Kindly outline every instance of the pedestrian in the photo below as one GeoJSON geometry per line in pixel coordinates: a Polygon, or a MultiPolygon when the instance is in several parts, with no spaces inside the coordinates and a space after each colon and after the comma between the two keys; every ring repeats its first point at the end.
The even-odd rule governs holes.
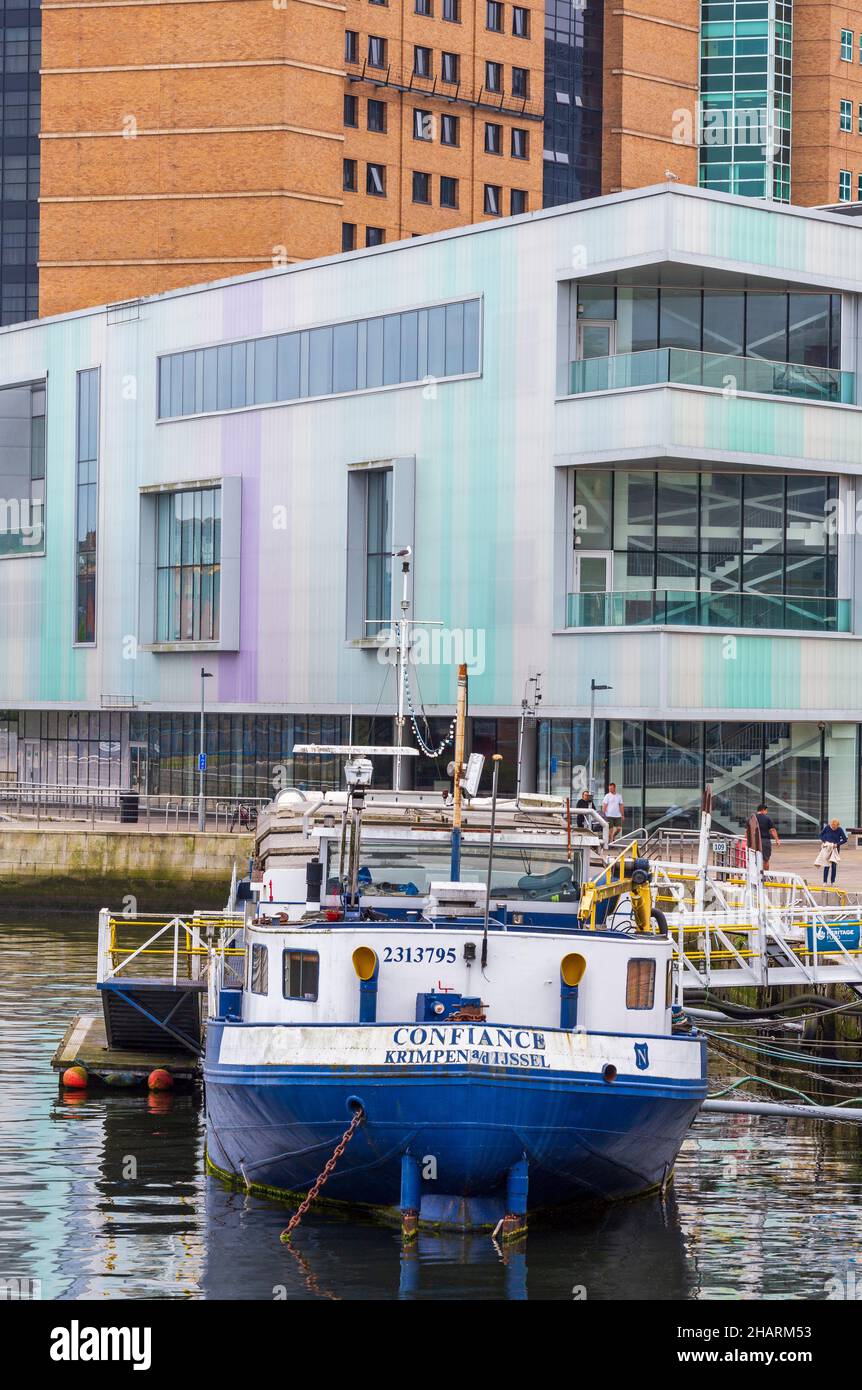
{"type": "Polygon", "coordinates": [[[840,823],[839,819],[833,818],[821,828],[820,839],[822,846],[815,863],[823,869],[823,884],[835,885],[841,847],[848,842],[848,837],[840,823]]]}
{"type": "Polygon", "coordinates": [[[773,845],[778,847],[781,843],[774,823],[768,812],[767,804],[761,804],[757,809],[756,818],[760,830],[763,871],[769,871],[770,862],[773,845]]]}
{"type": "MultiPolygon", "coordinates": [[[[582,789],[579,800],[575,803],[575,810],[582,812],[586,810],[593,811],[594,807],[592,796],[589,790],[582,789]]],[[[576,827],[580,829],[588,828],[589,820],[583,813],[576,815],[576,827]]]]}
{"type": "Polygon", "coordinates": [[[617,788],[615,782],[610,782],[605,796],[602,802],[602,812],[609,826],[608,840],[611,844],[621,832],[622,822],[625,813],[622,795],[617,792],[617,788]]]}

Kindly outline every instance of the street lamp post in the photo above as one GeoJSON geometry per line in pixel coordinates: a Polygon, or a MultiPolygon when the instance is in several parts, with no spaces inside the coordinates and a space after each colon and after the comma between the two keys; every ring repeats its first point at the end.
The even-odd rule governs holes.
{"type": "Polygon", "coordinates": [[[614,689],[611,685],[598,683],[591,677],[590,688],[590,711],[589,744],[588,788],[594,803],[596,792],[594,781],[595,713],[595,696],[597,691],[605,691],[614,689]]]}
{"type": "Polygon", "coordinates": [[[206,822],[204,792],[204,780],[206,768],[205,737],[205,680],[212,677],[213,673],[208,672],[202,667],[200,672],[201,686],[200,731],[198,768],[199,774],[198,821],[198,831],[204,831],[206,822]]]}

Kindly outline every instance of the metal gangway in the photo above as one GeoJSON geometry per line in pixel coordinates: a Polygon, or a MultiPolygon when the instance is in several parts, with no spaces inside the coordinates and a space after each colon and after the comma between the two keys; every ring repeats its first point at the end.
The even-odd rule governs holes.
{"type": "Polygon", "coordinates": [[[677,859],[655,857],[651,841],[644,846],[651,864],[653,901],[667,920],[668,932],[675,945],[677,1002],[683,1004],[686,992],[725,990],[742,986],[787,985],[821,986],[841,983],[862,987],[862,906],[857,895],[808,884],[800,874],[783,871],[764,871],[757,817],[750,819],[741,853],[727,854],[728,836],[711,832],[711,788],[705,790],[696,852],[677,859]]]}

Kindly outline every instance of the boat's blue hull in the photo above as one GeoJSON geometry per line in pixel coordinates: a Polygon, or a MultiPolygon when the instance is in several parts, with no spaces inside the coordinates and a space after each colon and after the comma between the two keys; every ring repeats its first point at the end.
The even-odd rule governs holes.
{"type": "MultiPolygon", "coordinates": [[[[206,1066],[209,1159],[216,1168],[262,1188],[302,1193],[314,1182],[351,1118],[350,1101],[360,1099],[366,1116],[326,1185],[327,1198],[381,1208],[398,1208],[404,1153],[418,1160],[423,1171],[421,1220],[469,1226],[495,1222],[505,1209],[507,1174],[526,1156],[530,1210],[586,1199],[612,1201],[649,1190],[665,1180],[706,1091],[703,1077],[677,1080],[654,1076],[620,1075],[610,1084],[594,1074],[557,1071],[550,1074],[458,1066],[385,1068],[258,1066],[220,1066],[216,1042],[206,1066]]],[[[220,1024],[211,1024],[211,1043],[217,1039],[220,1024]]]]}

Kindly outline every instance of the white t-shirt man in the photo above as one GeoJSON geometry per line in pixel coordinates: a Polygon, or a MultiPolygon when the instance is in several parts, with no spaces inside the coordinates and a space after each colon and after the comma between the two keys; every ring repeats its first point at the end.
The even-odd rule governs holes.
{"type": "Polygon", "coordinates": [[[605,818],[611,821],[620,820],[622,816],[622,812],[623,800],[621,794],[615,791],[608,791],[605,796],[602,803],[602,808],[605,818]]]}

